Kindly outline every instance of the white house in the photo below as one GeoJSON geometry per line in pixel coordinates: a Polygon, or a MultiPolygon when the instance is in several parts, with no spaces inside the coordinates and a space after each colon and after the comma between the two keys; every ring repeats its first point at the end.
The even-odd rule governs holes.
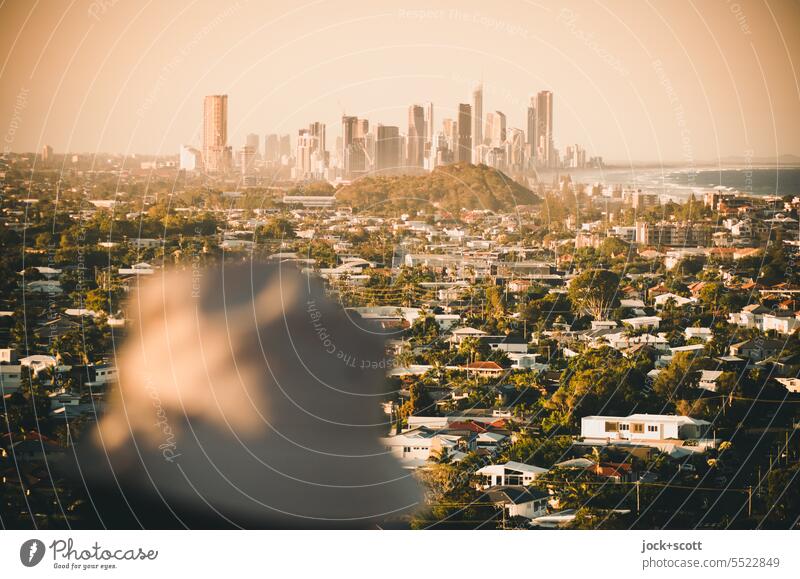
{"type": "Polygon", "coordinates": [[[798,320],[794,312],[788,311],[777,311],[763,315],[761,330],[765,332],[774,330],[781,334],[787,335],[793,333],[800,325],[800,320],[798,320]]]}
{"type": "Polygon", "coordinates": [[[784,386],[788,391],[796,394],[800,392],[800,378],[776,378],[776,381],[784,386]]]}
{"type": "Polygon", "coordinates": [[[21,385],[22,374],[21,365],[17,364],[0,364],[0,394],[6,394],[17,391],[21,385]]]}
{"type": "Polygon", "coordinates": [[[452,452],[463,446],[470,450],[475,450],[474,443],[464,436],[438,433],[425,427],[421,427],[395,435],[381,438],[381,442],[388,451],[399,460],[404,468],[416,468],[424,465],[430,457],[442,452],[452,452]]]}
{"type": "Polygon", "coordinates": [[[27,291],[31,293],[38,293],[52,295],[58,295],[63,293],[63,291],[58,280],[40,280],[29,282],[26,286],[27,291]]]}
{"type": "Polygon", "coordinates": [[[687,416],[667,415],[635,414],[627,417],[611,416],[589,416],[581,418],[581,436],[590,439],[605,439],[611,441],[621,440],[638,441],[657,441],[670,439],[685,440],[703,438],[711,423],[707,421],[692,418],[687,416]]]}
{"type": "Polygon", "coordinates": [[[747,328],[754,328],[761,329],[764,315],[770,312],[770,310],[760,304],[750,304],[737,313],[729,313],[729,323],[747,328]]]}
{"type": "Polygon", "coordinates": [[[464,340],[468,338],[478,338],[487,335],[487,332],[469,327],[463,327],[452,331],[450,341],[452,344],[459,345],[464,340]]]}
{"type": "Polygon", "coordinates": [[[644,329],[658,329],[660,324],[661,318],[657,316],[639,316],[621,320],[623,323],[631,327],[635,330],[644,329]]]}
{"type": "Polygon", "coordinates": [[[701,388],[708,390],[715,393],[717,389],[717,381],[723,373],[723,371],[713,370],[701,370],[698,386],[701,388]]]}
{"type": "Polygon", "coordinates": [[[665,293],[659,295],[654,298],[654,305],[656,309],[663,309],[670,300],[673,300],[677,307],[682,307],[696,302],[695,298],[686,298],[673,293],[665,293]]]}
{"type": "Polygon", "coordinates": [[[548,469],[513,461],[509,461],[504,464],[487,465],[476,471],[476,474],[482,477],[481,481],[478,486],[479,489],[485,489],[493,486],[514,485],[529,485],[540,475],[548,471],[548,469]]]}
{"type": "Polygon", "coordinates": [[[527,519],[531,519],[545,515],[547,512],[547,505],[549,498],[548,493],[522,486],[500,486],[488,489],[486,493],[490,501],[495,505],[504,509],[509,517],[519,516],[527,519]]]}
{"type": "Polygon", "coordinates": [[[696,338],[702,339],[703,341],[708,342],[713,338],[713,333],[710,327],[688,327],[684,330],[684,334],[687,340],[691,339],[696,338]]]}

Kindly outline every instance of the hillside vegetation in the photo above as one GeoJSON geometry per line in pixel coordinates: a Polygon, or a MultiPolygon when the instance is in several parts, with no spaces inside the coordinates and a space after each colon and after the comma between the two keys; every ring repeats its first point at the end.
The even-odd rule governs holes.
{"type": "Polygon", "coordinates": [[[433,206],[453,212],[463,209],[488,209],[498,211],[511,211],[515,206],[535,204],[540,201],[537,195],[498,170],[482,165],[460,163],[436,168],[433,172],[417,176],[369,176],[340,188],[336,193],[337,201],[357,209],[368,209],[381,212],[381,206],[385,206],[387,210],[413,210],[433,206]]]}

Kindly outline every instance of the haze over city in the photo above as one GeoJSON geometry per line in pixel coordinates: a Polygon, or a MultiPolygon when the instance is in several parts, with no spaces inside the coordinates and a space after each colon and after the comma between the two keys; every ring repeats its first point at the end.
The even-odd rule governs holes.
{"type": "Polygon", "coordinates": [[[313,121],[326,123],[330,142],[340,133],[343,113],[406,129],[409,104],[434,102],[438,119],[458,117],[458,103],[469,102],[476,83],[484,82],[484,112],[503,111],[509,127],[526,128],[526,108],[532,96],[545,89],[554,93],[554,140],[558,149],[579,142],[590,154],[621,163],[642,161],[698,164],[728,157],[770,158],[800,153],[800,91],[793,63],[800,61],[800,8],[794,3],[721,2],[682,5],[615,2],[594,5],[520,2],[501,6],[468,1],[401,6],[391,2],[234,3],[225,6],[207,2],[140,6],[125,2],[79,2],[66,6],[11,1],[0,7],[0,46],[6,55],[0,71],[4,87],[0,107],[6,151],[38,151],[47,143],[58,152],[108,152],[174,155],[182,144],[202,145],[202,98],[210,94],[229,94],[229,144],[239,148],[248,134],[293,134],[313,121]]]}

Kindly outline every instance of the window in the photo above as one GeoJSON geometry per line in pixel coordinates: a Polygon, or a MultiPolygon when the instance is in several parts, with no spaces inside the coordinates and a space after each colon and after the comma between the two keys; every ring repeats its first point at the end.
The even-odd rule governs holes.
{"type": "Polygon", "coordinates": [[[618,430],[618,423],[616,422],[605,422],[605,432],[617,432],[618,430]]]}
{"type": "Polygon", "coordinates": [[[406,453],[410,453],[411,451],[411,447],[403,447],[403,452],[406,453]]]}
{"type": "Polygon", "coordinates": [[[621,431],[628,431],[629,429],[629,425],[626,423],[622,423],[619,425],[621,431]]]}
{"type": "Polygon", "coordinates": [[[644,431],[644,424],[642,423],[632,423],[631,426],[631,431],[634,433],[643,433],[644,431]]]}
{"type": "Polygon", "coordinates": [[[658,432],[658,426],[656,425],[648,425],[647,427],[647,431],[650,432],[658,432]]]}

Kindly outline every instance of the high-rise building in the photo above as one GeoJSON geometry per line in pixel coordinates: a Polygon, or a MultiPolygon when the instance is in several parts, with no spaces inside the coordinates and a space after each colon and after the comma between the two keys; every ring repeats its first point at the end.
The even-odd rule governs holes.
{"type": "Polygon", "coordinates": [[[314,122],[309,125],[309,133],[317,139],[317,146],[319,150],[323,151],[323,152],[327,150],[326,141],[326,124],[319,122],[314,122]]]}
{"type": "Polygon", "coordinates": [[[53,156],[53,148],[48,145],[44,145],[42,149],[41,160],[43,163],[47,163],[51,161],[53,156]]]}
{"type": "Polygon", "coordinates": [[[342,158],[344,174],[349,178],[353,178],[363,173],[368,170],[368,164],[366,152],[366,137],[369,126],[367,119],[359,119],[354,116],[342,116],[342,158]]]}
{"type": "Polygon", "coordinates": [[[537,148],[536,152],[537,162],[540,166],[547,167],[553,167],[555,163],[555,157],[553,147],[553,94],[549,91],[542,91],[537,94],[536,107],[536,130],[537,148]]]}
{"type": "Polygon", "coordinates": [[[250,145],[245,145],[238,151],[237,160],[238,165],[241,171],[242,175],[246,176],[252,174],[255,166],[255,161],[258,149],[250,145]]]}
{"type": "Polygon", "coordinates": [[[512,171],[523,171],[525,162],[525,136],[523,130],[516,128],[508,129],[505,143],[506,149],[506,156],[507,168],[512,171]]]}
{"type": "Polygon", "coordinates": [[[228,99],[227,95],[209,95],[204,98],[204,129],[203,154],[206,171],[213,172],[223,171],[228,168],[228,159],[230,155],[230,151],[227,146],[227,111],[228,99]]]}
{"type": "Polygon", "coordinates": [[[318,159],[326,166],[328,165],[328,155],[326,143],[326,124],[319,122],[314,122],[309,125],[309,132],[316,140],[314,152],[316,153],[318,159]]]}
{"type": "Polygon", "coordinates": [[[527,121],[526,150],[526,154],[533,164],[535,163],[537,147],[536,128],[536,99],[533,95],[530,100],[530,104],[527,108],[527,121]]]}
{"type": "Polygon", "coordinates": [[[276,134],[269,134],[265,136],[265,143],[264,160],[268,163],[275,163],[279,161],[280,157],[280,137],[276,134]]]}
{"type": "Polygon", "coordinates": [[[407,153],[407,164],[412,167],[424,167],[425,124],[425,119],[423,107],[418,105],[410,105],[408,112],[407,153]]]}
{"type": "Polygon", "coordinates": [[[260,153],[260,140],[259,135],[251,133],[246,136],[245,146],[250,147],[255,151],[255,159],[260,157],[259,151],[260,153]]]}
{"type": "Polygon", "coordinates": [[[401,157],[401,142],[399,128],[395,126],[386,126],[378,124],[375,130],[375,160],[374,164],[377,171],[387,171],[395,169],[402,164],[401,157]]]}
{"type": "Polygon", "coordinates": [[[472,94],[472,113],[473,113],[471,126],[473,151],[472,158],[472,163],[476,164],[481,162],[480,146],[484,144],[483,129],[483,86],[481,82],[474,90],[472,94]]]}
{"type": "Polygon", "coordinates": [[[289,134],[285,134],[280,137],[279,148],[279,157],[282,162],[290,157],[292,152],[291,143],[291,138],[289,134]]]}
{"type": "Polygon", "coordinates": [[[488,144],[493,147],[502,147],[506,140],[506,118],[505,114],[499,111],[495,111],[487,114],[486,117],[485,136],[488,144]]]}
{"type": "Polygon", "coordinates": [[[314,178],[319,160],[319,138],[311,133],[311,129],[301,129],[298,134],[295,161],[295,175],[297,179],[305,179],[314,178]]]}
{"type": "Polygon", "coordinates": [[[424,162],[427,168],[432,169],[430,162],[430,157],[433,139],[434,137],[434,106],[432,102],[428,102],[425,106],[424,120],[425,122],[425,133],[423,157],[424,157],[424,162]]]}
{"type": "Polygon", "coordinates": [[[458,107],[458,142],[454,157],[455,162],[470,162],[472,157],[472,141],[471,137],[472,109],[471,105],[467,103],[460,103],[458,107]]]}
{"type": "Polygon", "coordinates": [[[202,169],[203,165],[201,152],[195,148],[188,145],[182,145],[180,152],[179,168],[183,170],[193,171],[202,169]]]}

